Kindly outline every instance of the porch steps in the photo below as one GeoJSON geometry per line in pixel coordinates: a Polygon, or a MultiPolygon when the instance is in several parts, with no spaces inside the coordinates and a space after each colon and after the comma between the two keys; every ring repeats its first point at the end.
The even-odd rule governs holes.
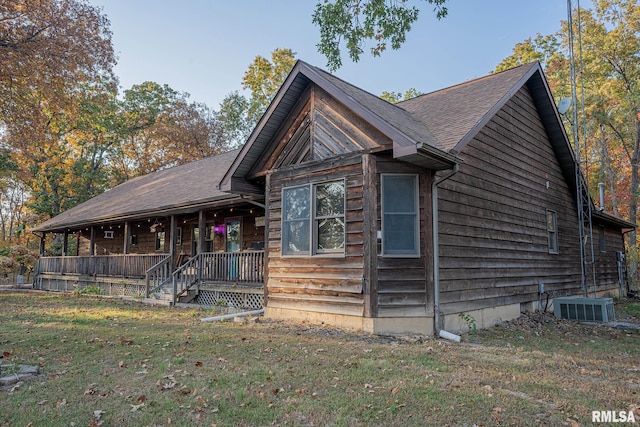
{"type": "Polygon", "coordinates": [[[172,301],[172,291],[170,288],[164,287],[160,289],[159,289],[153,294],[153,298],[158,301],[164,301],[171,305],[172,301]]]}

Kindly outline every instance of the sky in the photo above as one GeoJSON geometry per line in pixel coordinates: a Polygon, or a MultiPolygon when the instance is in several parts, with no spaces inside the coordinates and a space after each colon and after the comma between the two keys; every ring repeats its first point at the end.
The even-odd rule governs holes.
{"type": "MultiPolygon", "coordinates": [[[[119,61],[115,69],[122,91],[147,80],[168,85],[175,90],[189,93],[192,101],[202,102],[217,110],[224,97],[235,90],[242,90],[241,82],[243,74],[257,55],[269,58],[275,48],[289,48],[296,52],[296,57],[326,70],[326,59],[317,52],[316,45],[319,41],[319,29],[311,22],[316,0],[90,0],[91,5],[100,6],[111,22],[112,40],[119,61]]],[[[411,87],[426,93],[489,74],[505,57],[510,55],[515,44],[539,33],[545,35],[559,31],[561,21],[567,18],[566,0],[448,0],[448,17],[438,21],[427,2],[417,2],[421,8],[420,17],[399,51],[387,50],[380,57],[372,57],[366,49],[358,64],[343,55],[343,66],[333,74],[377,96],[386,91],[403,92],[411,87]]]]}

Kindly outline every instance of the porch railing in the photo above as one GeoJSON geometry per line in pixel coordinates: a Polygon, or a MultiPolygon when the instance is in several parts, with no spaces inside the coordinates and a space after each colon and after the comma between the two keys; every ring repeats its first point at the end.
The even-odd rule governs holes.
{"type": "Polygon", "coordinates": [[[248,252],[230,252],[216,253],[210,252],[198,254],[184,264],[173,273],[173,297],[175,302],[177,296],[194,285],[204,282],[220,282],[240,284],[263,284],[264,276],[264,251],[250,251],[248,252]]]}
{"type": "Polygon", "coordinates": [[[50,273],[57,274],[71,274],[93,276],[105,276],[129,278],[145,278],[148,269],[168,257],[168,254],[130,254],[126,255],[109,255],[87,256],[65,256],[45,257],[39,258],[36,268],[36,274],[50,273]]]}
{"type": "Polygon", "coordinates": [[[247,251],[242,252],[204,253],[200,254],[202,261],[203,270],[200,277],[201,281],[224,282],[230,282],[248,284],[262,284],[264,279],[263,273],[264,267],[264,251],[247,251]]]}
{"type": "Polygon", "coordinates": [[[170,256],[166,256],[166,257],[148,269],[146,271],[146,297],[149,298],[151,294],[167,285],[172,280],[171,263],[172,260],[170,256]]]}

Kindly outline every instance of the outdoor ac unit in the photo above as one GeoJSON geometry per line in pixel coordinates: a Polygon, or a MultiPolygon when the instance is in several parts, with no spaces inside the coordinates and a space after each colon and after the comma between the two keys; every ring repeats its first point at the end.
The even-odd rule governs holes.
{"type": "Polygon", "coordinates": [[[553,302],[554,308],[554,313],[556,317],[566,319],[583,321],[602,322],[611,322],[615,320],[613,298],[574,298],[564,297],[562,298],[554,298],[553,302]]]}

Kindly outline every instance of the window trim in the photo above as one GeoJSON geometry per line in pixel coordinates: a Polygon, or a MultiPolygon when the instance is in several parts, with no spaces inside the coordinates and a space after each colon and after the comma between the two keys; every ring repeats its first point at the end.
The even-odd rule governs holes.
{"type": "Polygon", "coordinates": [[[558,226],[557,215],[557,211],[548,209],[547,208],[545,218],[545,227],[547,232],[548,248],[548,252],[551,254],[559,254],[558,226]],[[549,214],[553,219],[553,229],[550,229],[549,224],[549,214]],[[552,240],[554,244],[552,247],[552,240]]]}
{"type": "Polygon", "coordinates": [[[421,220],[420,215],[420,200],[419,202],[420,192],[419,187],[420,183],[419,174],[411,173],[382,173],[380,176],[380,202],[381,238],[381,252],[380,256],[388,258],[421,258],[420,229],[421,220]],[[415,247],[413,253],[387,253],[385,246],[385,222],[384,179],[389,176],[404,176],[413,177],[414,183],[414,213],[415,217],[414,236],[415,247]]]}
{"type": "MultiPolygon", "coordinates": [[[[299,258],[316,257],[346,257],[346,237],[347,233],[346,216],[347,187],[345,178],[323,181],[285,187],[281,188],[281,234],[280,257],[295,257],[299,258]],[[298,188],[309,188],[309,217],[304,219],[307,220],[309,225],[309,246],[308,251],[297,253],[285,253],[284,249],[284,222],[292,220],[285,220],[285,191],[298,188]],[[316,192],[317,187],[332,183],[342,183],[343,189],[343,212],[342,216],[320,217],[316,216],[316,207],[317,203],[316,192]],[[318,232],[317,228],[318,220],[326,218],[342,218],[344,223],[343,242],[343,248],[336,250],[318,250],[318,232]]],[[[294,221],[300,221],[299,218],[294,221]]]]}

